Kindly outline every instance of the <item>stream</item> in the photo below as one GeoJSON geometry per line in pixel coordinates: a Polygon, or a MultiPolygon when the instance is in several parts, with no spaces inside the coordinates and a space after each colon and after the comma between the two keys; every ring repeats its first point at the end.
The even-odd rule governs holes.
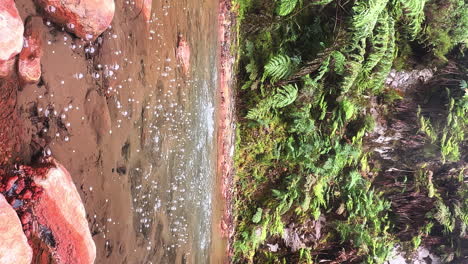
{"type": "MultiPolygon", "coordinates": [[[[31,152],[22,154],[27,158],[38,151],[37,142],[44,142],[43,151],[51,154],[69,170],[84,202],[90,227],[97,249],[97,263],[224,263],[225,251],[214,252],[212,246],[226,243],[217,232],[215,215],[219,213],[216,191],[216,145],[217,123],[216,119],[218,76],[218,1],[173,0],[169,1],[154,0],[151,19],[148,23],[141,16],[140,8],[132,1],[116,1],[116,13],[111,26],[94,44],[85,43],[45,20],[46,38],[42,63],[43,75],[40,83],[26,86],[17,94],[23,120],[28,120],[25,137],[31,152]],[[176,51],[179,35],[186,39],[191,48],[190,69],[185,74],[176,56],[176,51]],[[37,122],[47,117],[48,122],[37,122]]],[[[37,12],[32,0],[17,0],[16,4],[23,19],[37,12]]]]}

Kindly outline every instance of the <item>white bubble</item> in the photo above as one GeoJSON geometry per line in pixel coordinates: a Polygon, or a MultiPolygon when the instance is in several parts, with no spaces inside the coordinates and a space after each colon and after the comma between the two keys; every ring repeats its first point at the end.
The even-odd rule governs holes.
{"type": "Polygon", "coordinates": [[[47,11],[53,13],[56,11],[56,7],[52,6],[48,5],[50,6],[47,6],[47,11]]]}

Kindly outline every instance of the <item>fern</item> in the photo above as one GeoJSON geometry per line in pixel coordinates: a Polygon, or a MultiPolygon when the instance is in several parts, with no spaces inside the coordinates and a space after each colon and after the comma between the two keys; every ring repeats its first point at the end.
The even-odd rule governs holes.
{"type": "Polygon", "coordinates": [[[333,112],[334,121],[332,124],[332,129],[331,133],[333,134],[339,129],[345,126],[346,123],[353,119],[356,115],[358,111],[358,107],[354,103],[347,99],[345,99],[340,102],[338,106],[333,112]]]}
{"type": "MultiPolygon", "coordinates": [[[[333,51],[330,56],[333,58],[334,64],[334,69],[337,74],[342,75],[343,75],[345,71],[346,62],[346,58],[342,53],[338,51],[333,51]]],[[[320,74],[318,75],[321,79],[323,77],[324,73],[323,68],[321,72],[319,69],[320,74]]]]}
{"type": "Polygon", "coordinates": [[[362,0],[356,2],[353,7],[353,15],[351,19],[351,32],[348,46],[343,49],[343,53],[347,57],[346,70],[345,75],[340,85],[342,93],[348,93],[353,86],[363,70],[363,64],[366,52],[366,38],[370,36],[386,7],[388,3],[388,0],[362,0]]]}
{"type": "Polygon", "coordinates": [[[428,0],[398,0],[397,4],[397,8],[401,9],[401,13],[408,27],[409,34],[414,40],[417,36],[422,28],[421,26],[424,20],[424,7],[427,1],[428,0]]]}
{"type": "MultiPolygon", "coordinates": [[[[454,213],[456,217],[460,220],[460,237],[463,237],[467,235],[468,225],[468,208],[466,207],[462,207],[458,205],[455,205],[454,208],[454,213]]],[[[468,201],[465,201],[465,203],[468,203],[468,201]]]]}
{"type": "Polygon", "coordinates": [[[250,41],[246,41],[245,48],[246,57],[250,59],[248,63],[245,67],[246,72],[249,74],[249,80],[240,88],[243,90],[250,88],[252,88],[252,84],[254,84],[259,75],[258,70],[258,66],[256,61],[256,57],[254,56],[255,52],[255,48],[252,42],[250,41]]]}
{"type": "Polygon", "coordinates": [[[389,237],[385,235],[388,228],[387,212],[390,208],[390,202],[381,198],[381,195],[370,189],[370,183],[364,180],[358,171],[352,171],[349,176],[343,179],[344,190],[345,192],[343,196],[345,206],[349,216],[346,222],[338,222],[336,228],[343,241],[353,241],[354,245],[360,248],[367,257],[365,263],[383,263],[389,255],[392,246],[392,242],[389,237]]]}
{"type": "Polygon", "coordinates": [[[369,36],[373,30],[381,13],[385,8],[389,0],[359,0],[353,7],[353,15],[351,23],[351,27],[354,32],[353,40],[359,40],[365,38],[369,36]]]}
{"type": "Polygon", "coordinates": [[[271,78],[271,82],[274,82],[278,80],[283,79],[291,75],[297,63],[292,60],[289,56],[280,54],[276,56],[275,56],[269,60],[269,62],[265,65],[264,69],[264,73],[262,79],[262,81],[266,80],[267,78],[271,78]]]}
{"type": "Polygon", "coordinates": [[[317,83],[325,76],[325,74],[329,72],[330,68],[329,66],[331,57],[333,56],[339,65],[335,67],[338,67],[344,70],[344,67],[343,62],[344,64],[342,53],[338,52],[335,53],[337,54],[334,53],[327,57],[322,63],[318,70],[318,72],[315,78],[311,79],[311,84],[313,83],[312,87],[317,87],[317,83]]]}
{"type": "Polygon", "coordinates": [[[390,25],[388,13],[385,11],[381,13],[381,14],[378,20],[375,30],[376,34],[370,38],[370,53],[367,58],[363,67],[363,71],[365,75],[369,75],[374,68],[381,60],[385,55],[388,49],[390,29],[389,28],[390,25]]]}
{"type": "Polygon", "coordinates": [[[295,200],[300,197],[299,193],[300,183],[301,178],[300,175],[294,174],[286,178],[288,188],[285,191],[273,190],[273,194],[279,202],[275,207],[275,212],[278,217],[284,214],[289,211],[293,204],[295,200]]]}
{"type": "Polygon", "coordinates": [[[257,64],[256,63],[254,53],[255,55],[255,48],[252,42],[250,41],[246,41],[246,46],[245,48],[247,57],[251,58],[249,63],[246,67],[246,71],[250,74],[249,77],[250,80],[255,80],[258,76],[257,64]]]}
{"type": "Polygon", "coordinates": [[[352,46],[348,52],[349,59],[346,65],[347,70],[344,78],[340,85],[342,93],[347,93],[355,83],[356,80],[361,72],[362,68],[362,64],[364,60],[365,50],[365,42],[363,38],[357,45],[352,46]]]}
{"type": "Polygon", "coordinates": [[[358,109],[357,109],[356,105],[351,102],[348,100],[343,100],[340,104],[343,113],[344,119],[345,121],[349,121],[357,112],[358,109]]]}
{"type": "Polygon", "coordinates": [[[455,227],[455,222],[449,208],[441,201],[437,201],[436,204],[436,212],[434,216],[434,217],[445,229],[449,233],[453,231],[455,227]]]}
{"type": "MultiPolygon", "coordinates": [[[[447,94],[450,99],[448,112],[447,114],[446,123],[441,133],[440,142],[439,140],[441,155],[441,159],[444,164],[447,161],[459,161],[461,156],[460,145],[466,140],[465,135],[468,128],[467,106],[464,102],[466,99],[466,95],[456,100],[452,97],[450,97],[450,92],[447,88],[447,94]]],[[[418,110],[418,116],[420,119],[420,130],[430,137],[433,144],[437,141],[437,135],[430,121],[420,115],[420,110],[418,110]]]]}
{"type": "Polygon", "coordinates": [[[298,93],[298,89],[296,85],[289,84],[282,87],[277,88],[275,93],[269,96],[260,102],[256,107],[251,109],[247,114],[246,118],[259,121],[265,121],[265,120],[272,109],[276,109],[285,107],[293,103],[297,99],[298,93]]]}
{"type": "Polygon", "coordinates": [[[253,60],[247,65],[246,66],[246,70],[248,74],[249,72],[249,79],[252,80],[256,80],[258,75],[258,72],[257,67],[254,60],[253,60]]]}
{"type": "Polygon", "coordinates": [[[441,143],[441,149],[442,161],[444,164],[447,160],[452,161],[458,161],[460,158],[460,152],[458,143],[459,143],[455,136],[448,136],[448,132],[444,132],[442,136],[441,143]]]}
{"type": "Polygon", "coordinates": [[[252,222],[256,224],[260,222],[262,218],[263,209],[261,208],[257,208],[257,210],[253,217],[252,218],[252,222]]]}
{"type": "Polygon", "coordinates": [[[299,251],[299,263],[314,263],[313,258],[311,252],[311,250],[307,248],[301,248],[299,251]]]}
{"type": "Polygon", "coordinates": [[[366,81],[360,86],[362,86],[360,90],[368,89],[376,93],[380,91],[384,84],[387,77],[391,70],[395,56],[396,51],[395,28],[394,21],[390,16],[389,21],[389,30],[390,30],[388,43],[388,47],[384,55],[377,65],[374,68],[373,72],[370,77],[366,79],[366,81]]]}
{"type": "Polygon", "coordinates": [[[430,138],[431,142],[431,143],[435,143],[437,140],[437,134],[433,128],[431,123],[428,119],[421,115],[421,109],[422,108],[418,107],[417,116],[419,119],[419,127],[420,125],[419,131],[424,133],[425,134],[430,138]]]}
{"type": "MultiPolygon", "coordinates": [[[[363,65],[366,53],[366,40],[373,32],[378,22],[381,23],[385,23],[386,12],[385,9],[389,1],[387,0],[362,0],[356,2],[352,9],[353,9],[353,15],[351,21],[351,29],[352,31],[348,46],[344,51],[348,58],[348,61],[346,65],[347,71],[340,86],[343,93],[348,93],[353,86],[355,85],[363,71],[367,72],[375,67],[383,51],[384,47],[377,50],[374,56],[369,58],[369,63],[364,66],[363,65]]],[[[388,43],[386,39],[379,40],[375,39],[374,43],[378,45],[385,43],[388,43]]],[[[382,38],[382,35],[386,35],[385,27],[379,36],[375,38],[382,38]]],[[[358,92],[364,90],[363,86],[359,88],[358,92]]],[[[388,29],[391,25],[387,25],[388,29]]]]}
{"type": "Polygon", "coordinates": [[[273,96],[271,104],[273,108],[282,108],[287,106],[293,103],[296,99],[298,95],[298,89],[296,85],[289,84],[277,89],[277,93],[273,96]]]}

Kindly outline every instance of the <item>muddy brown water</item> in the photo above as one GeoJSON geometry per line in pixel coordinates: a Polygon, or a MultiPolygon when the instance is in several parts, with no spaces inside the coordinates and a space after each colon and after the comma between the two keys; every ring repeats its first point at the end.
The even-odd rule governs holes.
{"type": "MultiPolygon", "coordinates": [[[[219,197],[214,190],[216,161],[216,133],[215,110],[217,106],[216,93],[218,82],[217,26],[218,0],[198,1],[191,0],[161,1],[153,1],[152,21],[146,23],[134,1],[116,1],[116,12],[112,25],[95,44],[84,43],[53,24],[45,23],[44,56],[42,62],[43,77],[39,84],[25,86],[18,94],[17,108],[24,123],[23,159],[27,160],[34,155],[51,154],[69,170],[84,202],[90,227],[97,249],[96,263],[224,263],[224,242],[217,233],[217,219],[220,208],[214,208],[213,197],[219,197]],[[190,72],[185,76],[177,61],[175,52],[179,33],[186,38],[192,49],[190,72]]],[[[22,18],[40,13],[31,0],[16,0],[22,18]]]]}

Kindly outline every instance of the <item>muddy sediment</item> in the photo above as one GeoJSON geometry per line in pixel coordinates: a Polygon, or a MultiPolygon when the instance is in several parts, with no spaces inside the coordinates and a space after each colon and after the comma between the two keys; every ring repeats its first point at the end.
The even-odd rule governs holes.
{"type": "MultiPolygon", "coordinates": [[[[220,63],[218,103],[219,110],[216,118],[218,122],[217,145],[217,172],[216,189],[218,205],[214,207],[223,209],[219,212],[213,211],[213,222],[220,224],[213,226],[213,241],[220,241],[213,244],[212,252],[225,252],[223,263],[228,263],[231,256],[231,243],[233,236],[234,229],[232,216],[233,180],[234,169],[233,164],[233,156],[235,137],[234,95],[233,90],[235,80],[233,77],[235,55],[231,48],[237,44],[232,41],[235,39],[233,28],[235,25],[235,17],[231,10],[232,7],[230,1],[220,1],[219,8],[218,25],[219,29],[218,34],[220,63]],[[218,230],[221,230],[220,234],[218,230]]],[[[220,261],[212,263],[222,263],[220,261]]]]}

